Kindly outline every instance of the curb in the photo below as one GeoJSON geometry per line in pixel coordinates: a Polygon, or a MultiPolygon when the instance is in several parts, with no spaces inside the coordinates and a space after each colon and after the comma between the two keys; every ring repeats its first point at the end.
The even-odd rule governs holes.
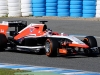
{"type": "MultiPolygon", "coordinates": [[[[22,70],[26,70],[36,73],[40,73],[40,74],[43,73],[53,73],[61,75],[63,74],[64,75],[100,75],[100,73],[98,72],[93,72],[80,70],[70,69],[66,69],[60,68],[50,67],[38,66],[28,65],[14,64],[4,63],[0,63],[0,68],[12,69],[16,69],[14,70],[18,69],[22,70]]],[[[43,75],[45,74],[41,74],[43,75]]],[[[26,73],[26,75],[27,75],[27,74],[26,73]]],[[[38,75],[38,74],[37,74],[37,75],[38,75]]]]}

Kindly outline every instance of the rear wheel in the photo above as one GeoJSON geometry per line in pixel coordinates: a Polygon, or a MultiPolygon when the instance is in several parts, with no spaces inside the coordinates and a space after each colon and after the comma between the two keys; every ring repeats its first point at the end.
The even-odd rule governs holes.
{"type": "Polygon", "coordinates": [[[3,51],[7,46],[7,39],[5,35],[4,34],[0,34],[0,51],[3,51]]]}
{"type": "Polygon", "coordinates": [[[88,49],[84,49],[85,54],[88,55],[93,55],[97,53],[98,52],[93,50],[95,49],[90,49],[98,46],[97,45],[97,39],[96,41],[95,37],[91,36],[86,36],[83,40],[83,42],[89,46],[89,48],[88,49]]]}
{"type": "Polygon", "coordinates": [[[46,55],[49,57],[56,57],[57,55],[58,47],[59,47],[57,39],[52,38],[48,38],[50,39],[47,39],[45,43],[45,47],[46,55]]]}

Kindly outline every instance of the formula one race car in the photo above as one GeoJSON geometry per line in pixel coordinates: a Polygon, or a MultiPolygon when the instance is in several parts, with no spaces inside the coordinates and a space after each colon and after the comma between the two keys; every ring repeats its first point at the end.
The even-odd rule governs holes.
{"type": "Polygon", "coordinates": [[[87,55],[98,55],[99,51],[99,49],[97,45],[97,41],[96,41],[95,37],[91,36],[85,36],[83,40],[79,40],[79,39],[71,35],[69,35],[62,33],[54,32],[50,29],[46,27],[48,26],[44,23],[48,21],[39,21],[42,23],[36,24],[37,23],[32,23],[28,25],[27,26],[27,21],[15,20],[17,21],[2,21],[2,23],[0,25],[0,50],[25,50],[34,52],[40,54],[44,53],[49,57],[53,57],[59,55],[75,55],[83,53],[87,55]],[[14,31],[10,31],[8,32],[10,36],[7,36],[7,31],[9,27],[13,27],[15,28],[14,31]]]}

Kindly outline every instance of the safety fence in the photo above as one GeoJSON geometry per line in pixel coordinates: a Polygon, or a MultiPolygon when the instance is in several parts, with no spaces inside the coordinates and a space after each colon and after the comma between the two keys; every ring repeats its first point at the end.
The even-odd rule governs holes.
{"type": "Polygon", "coordinates": [[[51,16],[66,17],[81,17],[85,18],[100,17],[100,0],[0,0],[0,17],[19,17],[24,16],[22,17],[27,16],[51,16]]]}

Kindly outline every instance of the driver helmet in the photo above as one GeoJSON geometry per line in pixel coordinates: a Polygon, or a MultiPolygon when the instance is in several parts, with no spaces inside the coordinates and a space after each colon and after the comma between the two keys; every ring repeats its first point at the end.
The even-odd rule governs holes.
{"type": "Polygon", "coordinates": [[[52,30],[49,28],[45,30],[49,33],[47,34],[52,34],[52,30]]]}

